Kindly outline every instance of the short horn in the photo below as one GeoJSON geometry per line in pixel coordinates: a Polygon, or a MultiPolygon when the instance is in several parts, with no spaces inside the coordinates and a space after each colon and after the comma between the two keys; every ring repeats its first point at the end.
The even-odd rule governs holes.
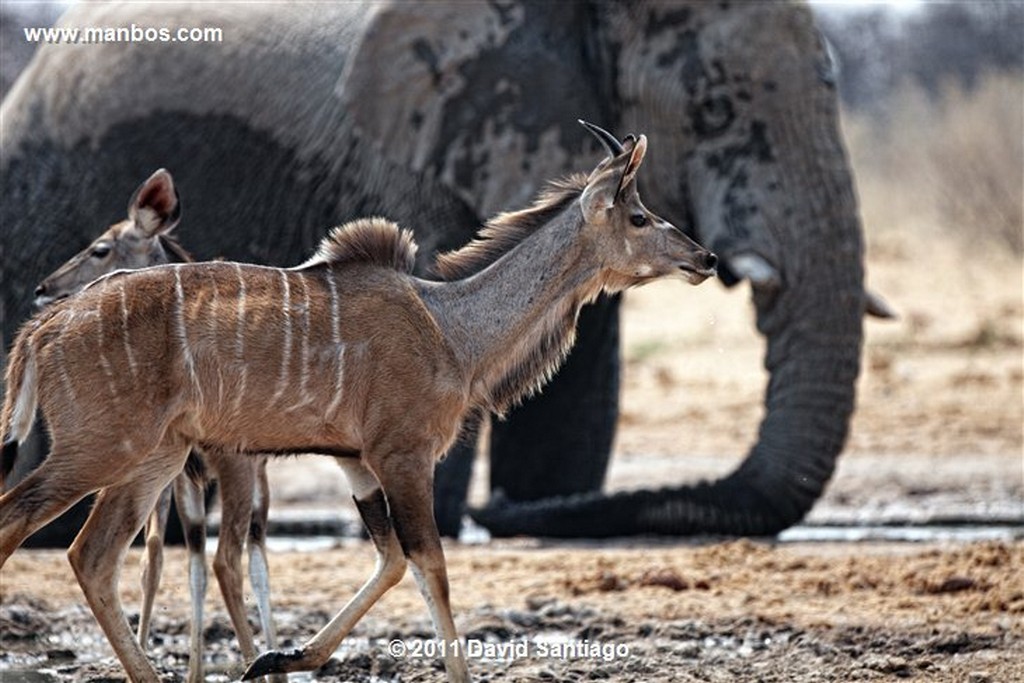
{"type": "Polygon", "coordinates": [[[613,157],[624,153],[624,148],[614,135],[600,127],[578,118],[579,123],[580,123],[598,138],[606,149],[613,157]]]}

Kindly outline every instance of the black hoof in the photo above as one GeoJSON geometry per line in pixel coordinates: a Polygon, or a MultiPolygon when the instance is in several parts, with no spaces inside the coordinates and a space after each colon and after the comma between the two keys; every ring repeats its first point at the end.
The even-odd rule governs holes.
{"type": "Polygon", "coordinates": [[[248,668],[242,676],[242,680],[249,680],[277,673],[285,673],[291,670],[290,666],[304,657],[301,650],[296,649],[286,652],[269,651],[259,656],[248,668]]]}

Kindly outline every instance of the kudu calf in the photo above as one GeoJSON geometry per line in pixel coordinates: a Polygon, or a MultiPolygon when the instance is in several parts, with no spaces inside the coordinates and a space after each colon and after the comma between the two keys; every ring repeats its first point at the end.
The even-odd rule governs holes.
{"type": "MultiPolygon", "coordinates": [[[[206,555],[206,490],[211,474],[219,483],[222,515],[214,566],[216,577],[246,662],[252,662],[257,653],[244,602],[241,563],[242,546],[248,543],[249,575],[268,650],[277,646],[270,606],[268,566],[266,556],[266,527],[269,505],[265,455],[241,458],[213,447],[202,453],[193,450],[185,470],[162,492],[145,525],[146,550],[142,574],[143,599],[137,637],[143,648],[147,642],[154,601],[162,573],[164,537],[169,513],[172,487],[189,555],[189,579],[192,614],[190,634],[189,683],[205,681],[203,659],[203,610],[207,581],[206,555]]],[[[92,243],[43,280],[35,292],[35,304],[39,309],[78,292],[95,279],[118,270],[132,270],[171,263],[189,263],[193,260],[171,235],[181,218],[180,202],[171,174],[161,168],[137,188],[128,203],[128,218],[111,226],[92,243]]]]}
{"type": "Polygon", "coordinates": [[[444,282],[422,281],[411,274],[415,249],[411,234],[382,219],[360,220],[333,230],[310,260],[293,269],[280,269],[230,263],[177,264],[110,276],[35,316],[19,332],[9,361],[2,425],[5,440],[24,440],[38,403],[54,438],[45,464],[0,499],[0,567],[28,534],[90,491],[101,491],[90,516],[68,555],[94,614],[133,681],[157,681],[157,675],[130,632],[116,592],[116,576],[126,548],[164,486],[181,470],[191,444],[215,446],[247,459],[246,452],[314,452],[335,455],[349,479],[357,506],[378,552],[377,568],[356,595],[323,629],[295,651],[265,653],[252,664],[244,677],[314,669],[326,661],[361,617],[411,566],[444,649],[449,681],[470,680],[451,613],[445,561],[431,506],[434,463],[455,439],[465,416],[473,411],[501,412],[543,385],[571,348],[580,307],[603,290],[614,292],[672,274],[684,274],[695,285],[713,273],[717,258],[642,206],[635,178],[648,145],[644,135],[624,142],[591,125],[611,154],[590,174],[552,184],[531,208],[495,217],[472,244],[437,260],[444,282]],[[82,400],[87,396],[108,395],[109,401],[82,400]],[[115,363],[125,372],[107,373],[115,363]]]}

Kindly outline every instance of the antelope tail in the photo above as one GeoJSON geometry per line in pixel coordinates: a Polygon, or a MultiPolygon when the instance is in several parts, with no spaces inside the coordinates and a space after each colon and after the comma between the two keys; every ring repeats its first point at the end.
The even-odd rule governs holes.
{"type": "Polygon", "coordinates": [[[0,454],[0,490],[5,489],[5,482],[9,474],[13,470],[18,451],[18,445],[28,437],[34,421],[37,408],[38,396],[37,370],[34,355],[28,342],[29,335],[20,335],[9,358],[6,380],[7,390],[0,419],[0,431],[3,439],[2,454],[0,454]]]}

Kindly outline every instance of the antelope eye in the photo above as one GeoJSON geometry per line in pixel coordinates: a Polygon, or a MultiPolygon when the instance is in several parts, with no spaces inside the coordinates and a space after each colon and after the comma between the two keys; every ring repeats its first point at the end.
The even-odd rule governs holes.
{"type": "Polygon", "coordinates": [[[95,258],[102,258],[108,255],[111,250],[111,246],[108,244],[102,243],[94,246],[91,252],[91,256],[95,258]]]}
{"type": "Polygon", "coordinates": [[[631,215],[630,220],[632,225],[636,227],[642,227],[648,224],[648,220],[645,214],[639,213],[631,215]]]}

